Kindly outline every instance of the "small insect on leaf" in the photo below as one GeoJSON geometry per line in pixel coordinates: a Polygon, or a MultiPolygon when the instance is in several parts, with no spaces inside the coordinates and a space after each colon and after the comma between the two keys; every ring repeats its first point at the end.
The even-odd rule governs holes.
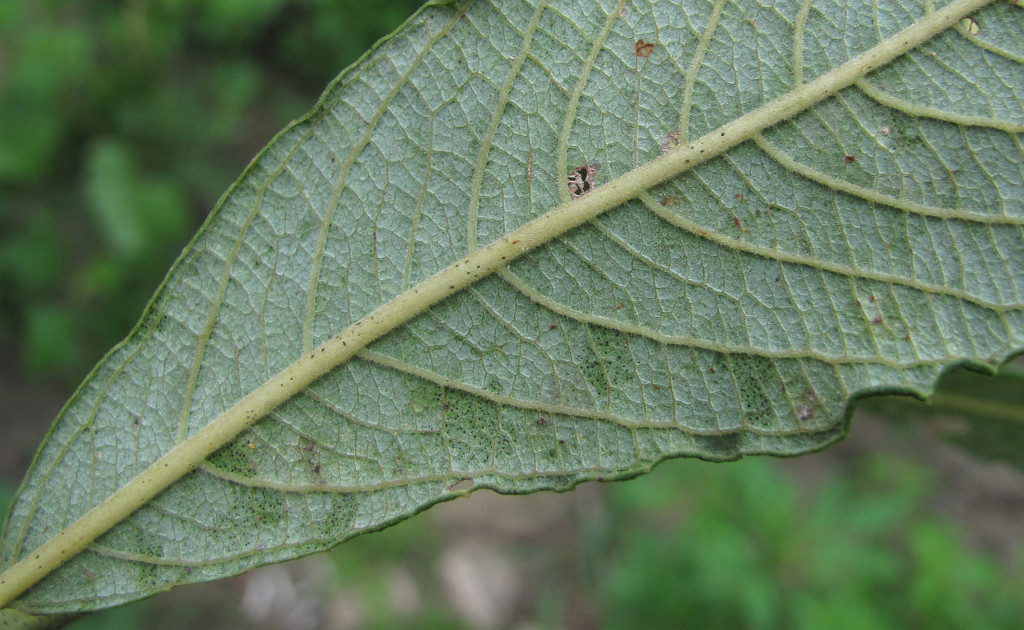
{"type": "Polygon", "coordinates": [[[567,183],[570,195],[572,199],[578,199],[589,192],[596,187],[595,178],[599,168],[598,164],[587,164],[573,169],[567,177],[567,183]]]}

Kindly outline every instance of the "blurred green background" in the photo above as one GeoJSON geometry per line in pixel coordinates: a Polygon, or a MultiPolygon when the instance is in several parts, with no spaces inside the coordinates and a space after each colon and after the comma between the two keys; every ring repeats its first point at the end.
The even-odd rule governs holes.
{"type": "MultiPolygon", "coordinates": [[[[1020,477],[946,451],[918,427],[893,428],[858,418],[853,440],[821,454],[786,462],[757,459],[726,465],[681,460],[664,464],[652,475],[621,484],[589,484],[570,494],[504,498],[480,492],[381,533],[356,539],[333,552],[210,585],[195,586],[80,620],[74,628],[635,628],[1024,628],[1024,560],[1020,552],[1020,477]],[[998,504],[983,509],[956,493],[984,492],[998,504]],[[992,530],[993,518],[1009,513],[1011,521],[992,530]]],[[[102,354],[127,334],[170,264],[223,192],[274,133],[310,108],[330,79],[415,10],[417,0],[137,0],[77,2],[0,1],[0,416],[1,506],[5,505],[54,413],[102,354]]]]}

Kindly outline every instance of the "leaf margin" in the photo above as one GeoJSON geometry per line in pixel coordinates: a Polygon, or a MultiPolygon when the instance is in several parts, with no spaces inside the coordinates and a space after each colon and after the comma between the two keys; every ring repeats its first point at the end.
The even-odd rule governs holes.
{"type": "MultiPolygon", "coordinates": [[[[125,485],[38,548],[0,573],[0,607],[4,606],[195,467],[245,429],[300,392],[323,375],[360,353],[367,345],[441,301],[493,273],[499,272],[520,256],[618,206],[641,195],[652,186],[683,173],[755,137],[758,133],[790,118],[957,24],[964,17],[995,0],[954,0],[940,10],[928,12],[910,26],[832,70],[770,102],[599,187],[586,196],[562,204],[459,260],[364,316],[266,381],[200,430],[179,443],[125,485]]],[[[218,214],[219,209],[277,140],[298,126],[322,114],[335,90],[350,76],[350,71],[429,7],[452,4],[452,0],[434,0],[427,3],[391,35],[383,39],[331,82],[311,111],[286,127],[268,143],[226,192],[172,268],[172,272],[218,214]]],[[[126,341],[143,329],[148,315],[166,288],[164,280],[126,341]]],[[[95,367],[58,415],[58,419],[79,396],[95,371],[95,367]]],[[[846,402],[846,419],[856,395],[846,402]]],[[[108,356],[124,345],[124,341],[109,352],[108,356]]]]}

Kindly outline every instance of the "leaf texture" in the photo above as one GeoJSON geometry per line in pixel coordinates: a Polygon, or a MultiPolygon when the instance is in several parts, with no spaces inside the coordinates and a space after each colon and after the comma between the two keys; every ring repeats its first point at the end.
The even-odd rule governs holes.
{"type": "MultiPolygon", "coordinates": [[[[941,372],[963,362],[990,369],[1022,349],[1024,261],[1024,9],[999,0],[879,70],[801,112],[557,238],[410,319],[291,398],[22,596],[15,605],[26,612],[67,612],[116,605],[183,583],[211,580],[327,548],[479,487],[510,493],[568,489],[584,480],[635,477],[669,456],[727,460],[750,454],[794,455],[821,448],[844,436],[851,400],[881,390],[927,395],[941,372]]],[[[233,186],[167,277],[135,331],[100,363],[55,422],[11,508],[0,545],[3,567],[14,564],[299,357],[430,276],[585,191],[611,181],[824,75],[945,5],[906,0],[878,2],[704,0],[484,0],[428,6],[333,83],[312,113],[280,133],[233,186]]]]}

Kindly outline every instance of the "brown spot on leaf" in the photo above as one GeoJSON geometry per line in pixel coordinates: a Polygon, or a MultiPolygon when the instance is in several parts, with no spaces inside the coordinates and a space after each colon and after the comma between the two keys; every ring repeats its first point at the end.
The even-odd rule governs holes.
{"type": "Polygon", "coordinates": [[[567,178],[567,183],[571,199],[577,199],[588,193],[596,187],[595,178],[600,166],[596,164],[588,164],[574,168],[567,178]]]}
{"type": "Polygon", "coordinates": [[[654,43],[646,41],[642,39],[638,39],[635,43],[635,53],[638,58],[648,58],[653,52],[655,47],[654,43]]]}
{"type": "Polygon", "coordinates": [[[680,145],[680,131],[674,131],[667,134],[665,139],[662,144],[662,153],[668,153],[680,145]]]}

